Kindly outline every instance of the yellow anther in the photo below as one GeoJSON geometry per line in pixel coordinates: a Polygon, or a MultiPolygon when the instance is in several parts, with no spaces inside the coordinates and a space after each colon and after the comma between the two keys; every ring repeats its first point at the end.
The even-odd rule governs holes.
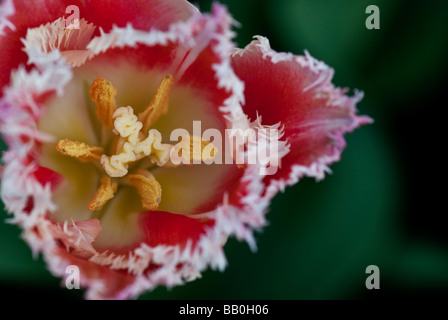
{"type": "Polygon", "coordinates": [[[113,198],[115,193],[117,189],[117,184],[115,183],[111,183],[111,179],[109,177],[105,177],[101,179],[101,184],[92,200],[88,202],[88,209],[91,211],[101,210],[101,209],[107,202],[108,201],[113,198]]]}
{"type": "Polygon", "coordinates": [[[138,119],[143,125],[142,131],[145,132],[155,123],[160,116],[166,114],[168,110],[168,98],[170,89],[173,83],[173,77],[168,73],[162,80],[158,88],[157,89],[156,93],[148,107],[143,112],[138,115],[138,119]]]}
{"type": "Polygon", "coordinates": [[[217,155],[218,149],[209,141],[205,140],[200,137],[196,136],[182,136],[182,140],[176,145],[174,150],[179,151],[178,155],[187,160],[191,164],[195,161],[205,161],[213,159],[217,155]]]}
{"type": "Polygon", "coordinates": [[[127,175],[127,182],[134,186],[141,197],[142,205],[145,209],[153,211],[157,209],[161,201],[162,190],[161,186],[150,172],[146,170],[137,170],[136,174],[131,174],[127,175]]]}
{"type": "Polygon", "coordinates": [[[91,98],[94,102],[96,106],[97,115],[100,121],[109,129],[113,127],[113,115],[116,109],[116,104],[115,97],[117,92],[115,88],[110,81],[101,78],[97,78],[91,85],[89,94],[91,98]]]}
{"type": "Polygon", "coordinates": [[[101,158],[101,154],[103,153],[103,148],[94,146],[90,146],[84,143],[67,139],[63,139],[58,142],[56,146],[56,150],[65,155],[73,157],[83,161],[97,161],[99,162],[101,158]]]}

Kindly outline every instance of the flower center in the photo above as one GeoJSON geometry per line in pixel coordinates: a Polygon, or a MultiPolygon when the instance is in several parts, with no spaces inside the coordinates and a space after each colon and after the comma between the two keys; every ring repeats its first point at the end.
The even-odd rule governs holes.
{"type": "Polygon", "coordinates": [[[117,91],[111,82],[100,78],[95,80],[90,87],[90,96],[96,107],[96,114],[102,125],[102,134],[105,138],[111,135],[106,131],[112,131],[114,135],[111,142],[101,138],[103,146],[91,146],[79,141],[74,141],[67,139],[59,140],[55,149],[62,154],[84,162],[92,162],[98,165],[103,174],[100,184],[92,200],[87,203],[87,207],[91,212],[101,210],[106,203],[113,198],[120,184],[131,185],[136,189],[141,198],[142,205],[145,209],[153,211],[157,209],[161,201],[162,193],[162,187],[149,170],[153,167],[175,167],[181,164],[172,163],[171,158],[173,153],[186,160],[180,163],[192,163],[196,160],[206,161],[214,158],[218,149],[210,142],[195,136],[183,136],[181,141],[175,146],[170,144],[162,143],[162,135],[158,130],[150,128],[160,117],[168,112],[168,100],[170,88],[174,84],[172,75],[166,75],[161,82],[155,95],[146,109],[137,115],[134,114],[134,109],[130,106],[117,108],[115,98],[117,91]],[[105,153],[105,149],[109,149],[111,156],[105,153]]]}

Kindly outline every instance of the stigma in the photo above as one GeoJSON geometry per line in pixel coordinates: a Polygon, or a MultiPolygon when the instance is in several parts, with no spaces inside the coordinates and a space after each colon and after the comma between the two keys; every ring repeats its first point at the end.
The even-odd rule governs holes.
{"type": "Polygon", "coordinates": [[[137,161],[145,157],[150,157],[150,161],[160,166],[164,165],[169,161],[172,145],[161,143],[162,137],[159,131],[155,129],[150,129],[146,136],[142,133],[143,123],[139,121],[136,115],[134,115],[132,107],[128,106],[117,109],[113,116],[114,118],[114,128],[113,132],[119,136],[117,144],[117,149],[113,156],[102,155],[101,160],[101,164],[106,172],[111,177],[124,177],[128,172],[129,164],[137,161]]]}

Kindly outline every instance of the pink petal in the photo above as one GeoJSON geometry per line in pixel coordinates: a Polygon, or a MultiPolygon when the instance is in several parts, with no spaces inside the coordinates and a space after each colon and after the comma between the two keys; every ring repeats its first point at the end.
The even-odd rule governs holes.
{"type": "Polygon", "coordinates": [[[97,253],[92,244],[97,237],[102,228],[98,219],[93,219],[89,220],[72,222],[70,225],[66,223],[62,226],[53,223],[50,229],[54,237],[62,242],[67,250],[77,257],[87,259],[96,254],[97,253]]]}
{"type": "Polygon", "coordinates": [[[62,182],[63,178],[61,175],[54,171],[45,167],[40,166],[35,170],[34,175],[37,181],[43,186],[44,186],[50,183],[52,191],[54,189],[62,182]]]}
{"type": "Polygon", "coordinates": [[[173,22],[185,21],[199,11],[186,0],[148,0],[144,1],[140,0],[134,0],[130,1],[122,0],[118,0],[114,1],[112,6],[109,0],[95,0],[88,3],[81,11],[81,16],[98,26],[102,28],[104,32],[109,32],[113,26],[124,27],[130,23],[134,28],[148,31],[153,28],[166,31],[173,22]]]}
{"type": "Polygon", "coordinates": [[[345,96],[347,89],[336,88],[331,82],[334,71],[323,63],[316,60],[309,55],[303,56],[295,56],[289,53],[278,53],[271,49],[268,40],[262,37],[258,37],[244,49],[235,51],[232,57],[232,64],[236,73],[245,82],[245,94],[246,102],[243,108],[251,120],[255,120],[260,115],[263,125],[274,125],[280,123],[284,128],[284,138],[290,145],[290,152],[281,159],[281,167],[275,175],[266,176],[264,182],[269,188],[269,197],[273,196],[278,190],[282,190],[285,186],[295,184],[302,176],[311,176],[322,179],[330,164],[340,159],[341,153],[345,146],[344,134],[353,130],[359,126],[371,122],[370,118],[356,115],[356,104],[361,99],[362,94],[358,92],[352,97],[345,96]]]}
{"type": "MultiPolygon", "coordinates": [[[[29,1],[23,0],[14,0],[15,14],[7,17],[9,28],[3,28],[3,35],[0,34],[0,52],[2,52],[2,59],[0,59],[0,98],[3,94],[2,89],[10,81],[10,73],[21,64],[25,64],[28,59],[22,48],[21,38],[25,38],[28,29],[38,27],[54,21],[62,17],[67,18],[66,8],[71,5],[77,6],[80,10],[80,17],[107,32],[114,26],[125,27],[128,23],[139,29],[147,30],[154,28],[165,30],[173,23],[179,21],[185,21],[195,13],[197,13],[197,9],[185,0],[171,0],[161,1],[155,0],[143,1],[139,0],[125,1],[115,1],[111,6],[110,1],[102,0],[89,1],[75,0],[43,0],[31,10],[29,1]]],[[[10,5],[8,0],[4,5],[9,11],[10,5]]],[[[100,35],[98,28],[95,35],[100,35]]]]}
{"type": "Polygon", "coordinates": [[[0,52],[2,52],[2,59],[0,59],[0,98],[3,94],[3,87],[9,83],[11,71],[15,69],[21,64],[27,63],[27,55],[22,49],[21,38],[25,38],[28,29],[38,27],[43,24],[53,21],[61,17],[66,16],[65,9],[70,5],[74,5],[81,6],[81,0],[47,0],[43,1],[38,5],[33,5],[31,11],[29,1],[23,0],[14,0],[15,14],[8,18],[15,29],[5,29],[3,36],[0,34],[0,52]]]}
{"type": "Polygon", "coordinates": [[[180,215],[159,211],[152,212],[141,212],[140,217],[141,225],[144,231],[145,238],[143,241],[150,246],[165,245],[179,245],[184,248],[188,241],[193,241],[193,246],[205,232],[206,228],[213,226],[213,221],[206,221],[202,222],[199,220],[180,215]]]}
{"type": "Polygon", "coordinates": [[[136,294],[131,291],[132,285],[139,280],[138,276],[109,268],[76,256],[59,246],[56,246],[45,250],[45,255],[50,271],[56,276],[64,278],[61,285],[65,287],[65,279],[68,275],[65,271],[68,266],[73,265],[79,267],[80,283],[82,287],[89,287],[90,289],[86,294],[86,298],[91,299],[125,299],[136,294]]]}
{"type": "Polygon", "coordinates": [[[0,36],[4,35],[4,30],[7,28],[11,30],[15,30],[15,26],[9,21],[9,17],[13,15],[15,12],[15,8],[13,3],[12,0],[5,0],[0,3],[0,36]]]}

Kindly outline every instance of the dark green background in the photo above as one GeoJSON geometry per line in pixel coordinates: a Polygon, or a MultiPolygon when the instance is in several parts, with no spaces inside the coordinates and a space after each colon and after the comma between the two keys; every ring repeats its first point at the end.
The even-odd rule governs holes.
{"type": "MultiPolygon", "coordinates": [[[[346,136],[348,145],[340,162],[332,166],[333,173],[322,182],[306,179],[275,198],[267,217],[271,224],[256,235],[259,250],[253,254],[246,244],[231,239],[225,248],[229,264],[225,272],[207,271],[200,280],[173,289],[159,288],[140,297],[146,299],[332,299],[412,297],[430,297],[448,294],[448,243],[445,202],[446,164],[442,152],[447,148],[441,137],[446,137],[444,110],[446,106],[447,63],[448,1],[282,0],[223,0],[241,27],[236,29],[238,46],[245,46],[255,34],[268,36],[274,49],[302,54],[304,49],[335,69],[334,82],[337,86],[362,89],[366,96],[358,106],[360,113],[370,115],[376,122],[346,136]],[[373,264],[380,268],[381,289],[369,291],[365,287],[366,267],[373,264]],[[380,30],[366,30],[366,6],[376,4],[380,10],[380,30]]],[[[77,299],[82,298],[82,291],[61,289],[60,280],[50,276],[41,259],[33,259],[30,250],[20,239],[18,227],[0,223],[0,285],[18,296],[37,294],[50,298],[77,299]]],[[[202,11],[209,11],[211,1],[197,1],[202,11]]],[[[2,212],[2,221],[8,216],[2,212]]]]}

